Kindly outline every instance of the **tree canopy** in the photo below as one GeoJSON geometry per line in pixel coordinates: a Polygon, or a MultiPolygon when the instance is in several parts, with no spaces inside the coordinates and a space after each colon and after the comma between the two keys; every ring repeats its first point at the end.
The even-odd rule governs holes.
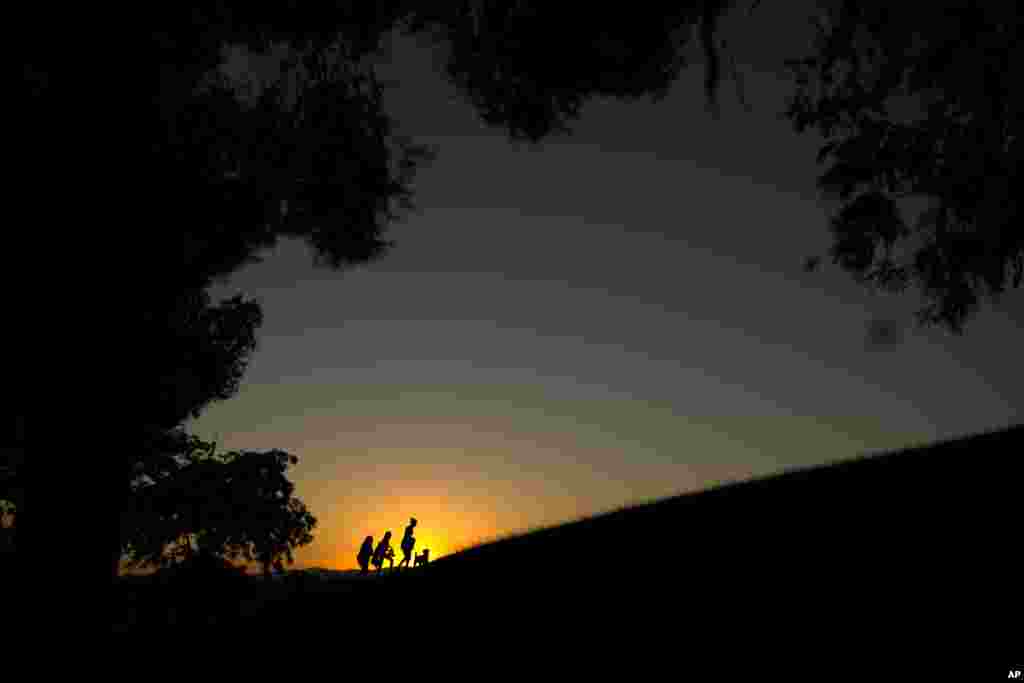
{"type": "Polygon", "coordinates": [[[917,285],[926,301],[918,319],[959,332],[985,299],[996,300],[1010,287],[1019,287],[1024,276],[1024,231],[1021,226],[1021,148],[1022,96],[1018,86],[1024,55],[1021,12],[1015,3],[948,0],[921,5],[844,0],[825,16],[819,27],[816,54],[790,63],[798,84],[787,113],[798,132],[814,126],[826,139],[818,158],[830,164],[817,185],[842,203],[829,223],[834,237],[831,258],[863,284],[898,292],[917,285]],[[893,108],[902,98],[918,108],[918,116],[901,116],[893,108]],[[907,197],[925,201],[915,221],[908,220],[907,197]]]}
{"type": "Polygon", "coordinates": [[[294,562],[294,550],[311,542],[316,519],[294,495],[294,486],[286,477],[286,468],[297,463],[297,458],[283,451],[217,453],[215,445],[178,431],[178,452],[165,452],[163,459],[150,458],[139,465],[133,485],[131,503],[122,519],[123,550],[134,566],[165,566],[192,558],[196,552],[204,552],[233,561],[259,562],[267,569],[294,562]]]}
{"type": "Polygon", "coordinates": [[[698,30],[707,63],[706,94],[713,99],[720,75],[719,52],[714,36],[718,22],[732,3],[723,1],[692,1],[654,3],[639,11],[625,11],[616,4],[589,4],[584,12],[576,4],[503,1],[420,3],[412,9],[405,29],[409,32],[431,31],[446,53],[445,73],[474,106],[486,123],[504,128],[511,138],[536,142],[552,134],[568,132],[585,101],[598,96],[663,99],[685,65],[684,50],[698,30]]]}
{"type": "MultiPolygon", "coordinates": [[[[1020,223],[1019,185],[1021,108],[1022,16],[1015,1],[944,0],[923,6],[872,0],[819,1],[818,41],[811,55],[789,62],[795,85],[786,114],[797,132],[816,129],[826,138],[817,159],[830,165],[817,181],[820,189],[841,201],[839,210],[827,221],[833,236],[830,259],[862,284],[897,293],[916,286],[925,301],[917,320],[959,333],[985,300],[995,301],[1009,288],[1020,287],[1024,270],[1024,235],[1020,223]],[[908,121],[897,109],[908,102],[924,114],[908,121]],[[926,204],[923,210],[906,201],[914,198],[926,204]]],[[[627,12],[615,4],[581,12],[572,4],[495,0],[424,5],[412,11],[411,30],[433,27],[447,55],[446,73],[489,124],[505,128],[511,137],[533,141],[569,129],[585,100],[597,96],[661,98],[684,66],[683,49],[697,35],[705,58],[705,92],[712,104],[722,77],[718,44],[724,15],[744,2],[660,2],[627,12]]],[[[774,3],[754,2],[760,20],[770,21],[774,3]]]]}
{"type": "Polygon", "coordinates": [[[154,92],[145,135],[150,139],[140,163],[152,172],[147,204],[162,208],[156,218],[152,255],[163,263],[162,275],[174,286],[206,286],[250,262],[281,237],[301,237],[310,243],[323,263],[335,268],[369,261],[383,254],[390,244],[381,238],[386,225],[409,206],[411,173],[429,156],[428,151],[397,135],[381,101],[381,90],[366,56],[378,46],[384,29],[366,8],[374,3],[336,3],[294,12],[258,9],[249,4],[213,2],[181,10],[177,26],[168,21],[155,25],[148,63],[158,70],[148,85],[154,92]],[[224,60],[224,48],[237,43],[263,52],[275,49],[286,42],[289,52],[281,79],[252,98],[241,97],[231,82],[215,70],[224,60]]]}

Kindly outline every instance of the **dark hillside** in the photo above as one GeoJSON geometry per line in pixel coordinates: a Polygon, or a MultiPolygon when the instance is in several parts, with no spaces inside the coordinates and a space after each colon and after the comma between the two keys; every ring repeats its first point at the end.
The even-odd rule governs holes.
{"type": "MultiPolygon", "coordinates": [[[[807,624],[863,623],[874,632],[955,624],[957,629],[996,628],[992,613],[1012,613],[1016,602],[1016,632],[1020,634],[1020,477],[1024,460],[1024,427],[1019,427],[787,473],[651,503],[485,545],[438,560],[424,571],[377,583],[364,597],[374,603],[430,616],[435,623],[484,624],[525,621],[534,629],[633,629],[666,622],[680,626],[729,628],[740,614],[742,629],[782,624],[791,617],[807,624]]],[[[334,610],[328,599],[319,609],[334,610]]]]}
{"type": "Polygon", "coordinates": [[[278,599],[235,633],[263,624],[304,624],[331,640],[344,633],[358,640],[395,627],[419,637],[489,640],[500,634],[559,637],[673,638],[687,631],[717,638],[811,636],[827,639],[860,638],[858,647],[894,646],[930,635],[961,642],[973,637],[1006,654],[1021,633],[1020,487],[1024,450],[1024,427],[1019,427],[752,480],[638,506],[472,548],[399,575],[351,580],[334,585],[312,582],[278,599]]]}

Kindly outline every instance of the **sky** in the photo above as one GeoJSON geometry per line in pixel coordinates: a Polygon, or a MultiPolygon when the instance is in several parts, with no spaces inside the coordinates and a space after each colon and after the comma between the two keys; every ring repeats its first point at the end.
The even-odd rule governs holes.
{"type": "Polygon", "coordinates": [[[217,297],[241,292],[261,302],[266,318],[239,394],[210,408],[188,428],[225,449],[286,450],[301,459],[288,474],[318,522],[314,543],[296,553],[296,567],[353,568],[361,539],[391,530],[397,541],[410,516],[418,517],[417,546],[435,557],[481,541],[709,486],[1015,424],[1023,417],[1024,373],[1017,361],[1024,344],[1024,307],[1019,293],[973,319],[964,336],[907,327],[887,344],[869,343],[864,329],[871,319],[909,319],[919,299],[869,294],[836,267],[804,274],[803,259],[828,249],[828,204],[815,193],[817,136],[798,136],[781,116],[790,84],[780,64],[808,37],[798,17],[765,41],[758,21],[733,18],[731,38],[751,112],[745,112],[726,81],[719,120],[704,108],[701,67],[688,69],[662,103],[598,101],[587,105],[573,135],[530,147],[483,126],[437,70],[427,49],[411,39],[395,38],[382,74],[396,83],[385,94],[402,131],[438,149],[438,159],[420,173],[415,184],[417,212],[388,231],[397,248],[374,264],[341,273],[315,267],[304,243],[287,241],[213,291],[217,297]]]}

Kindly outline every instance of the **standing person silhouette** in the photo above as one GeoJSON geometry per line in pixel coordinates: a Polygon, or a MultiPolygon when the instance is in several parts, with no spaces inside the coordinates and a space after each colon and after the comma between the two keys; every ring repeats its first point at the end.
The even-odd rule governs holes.
{"type": "Polygon", "coordinates": [[[403,553],[403,558],[399,563],[399,568],[405,567],[408,568],[415,544],[415,539],[413,535],[413,530],[417,523],[416,518],[411,518],[409,524],[405,529],[401,545],[401,549],[403,553]]]}
{"type": "Polygon", "coordinates": [[[373,545],[373,539],[372,535],[368,535],[364,540],[357,556],[357,561],[360,567],[360,575],[366,575],[369,571],[368,567],[374,550],[373,545]]]}
{"type": "Polygon", "coordinates": [[[389,529],[384,535],[374,551],[372,563],[376,568],[377,573],[381,572],[383,565],[385,559],[393,558],[393,550],[390,546],[390,541],[392,533],[389,529]]]}

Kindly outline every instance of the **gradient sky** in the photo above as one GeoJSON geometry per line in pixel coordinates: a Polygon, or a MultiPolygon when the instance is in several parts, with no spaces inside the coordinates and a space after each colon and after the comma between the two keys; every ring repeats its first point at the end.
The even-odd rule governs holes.
{"type": "Polygon", "coordinates": [[[297,494],[319,519],[315,542],[297,554],[297,565],[350,569],[362,537],[390,529],[397,538],[412,514],[419,519],[417,551],[427,546],[435,556],[484,539],[715,484],[1021,422],[1024,378],[1018,359],[1024,344],[1024,313],[1020,292],[972,321],[964,337],[907,328],[899,340],[882,346],[866,343],[865,324],[874,317],[908,319],[918,299],[869,295],[833,266],[813,275],[801,272],[803,258],[828,248],[827,206],[814,192],[816,136],[797,136],[779,115],[790,87],[780,60],[799,52],[803,24],[797,19],[769,42],[750,39],[763,29],[755,20],[735,25],[729,39],[739,53],[750,114],[740,108],[730,81],[722,87],[723,116],[716,122],[703,107],[700,66],[687,71],[661,104],[596,102],[586,107],[575,134],[530,148],[483,127],[431,64],[430,53],[407,39],[395,40],[386,76],[397,81],[387,98],[405,133],[439,148],[439,159],[416,180],[419,212],[389,231],[398,248],[377,264],[342,273],[313,268],[307,247],[288,241],[214,292],[217,296],[243,292],[262,303],[266,320],[239,395],[210,408],[190,429],[226,449],[285,449],[301,459],[290,472],[297,494]]]}

